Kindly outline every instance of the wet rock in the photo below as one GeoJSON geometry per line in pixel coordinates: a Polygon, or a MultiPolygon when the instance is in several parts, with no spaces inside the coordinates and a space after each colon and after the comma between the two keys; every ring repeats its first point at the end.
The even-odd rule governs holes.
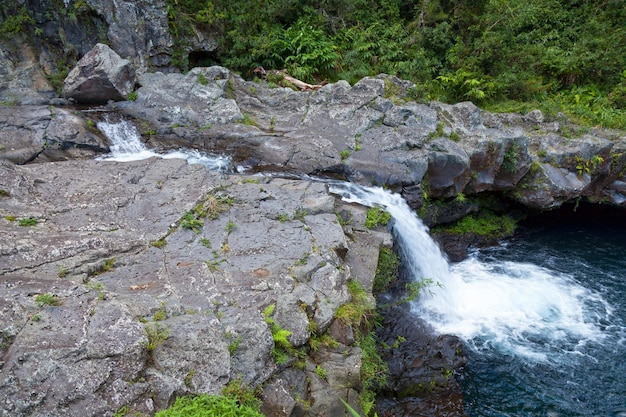
{"type": "Polygon", "coordinates": [[[382,398],[377,405],[377,413],[382,416],[423,416],[436,414],[446,416],[465,416],[461,390],[454,378],[455,371],[461,367],[465,361],[460,340],[454,336],[434,334],[425,323],[418,319],[406,308],[399,306],[386,309],[382,311],[383,323],[377,334],[381,341],[391,348],[382,354],[389,364],[390,375],[388,385],[382,389],[382,398]]]}
{"type": "Polygon", "coordinates": [[[96,129],[88,125],[85,119],[67,109],[42,106],[0,106],[0,145],[0,158],[19,164],[34,162],[44,162],[74,159],[91,158],[108,151],[108,142],[104,135],[96,129]]]}

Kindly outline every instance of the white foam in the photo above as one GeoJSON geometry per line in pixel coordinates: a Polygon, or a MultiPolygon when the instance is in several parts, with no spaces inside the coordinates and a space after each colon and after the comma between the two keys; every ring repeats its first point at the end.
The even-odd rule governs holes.
{"type": "Polygon", "coordinates": [[[604,337],[597,320],[610,314],[610,307],[601,297],[575,282],[573,278],[529,263],[517,262],[481,262],[474,256],[450,267],[446,259],[428,233],[428,229],[400,196],[381,189],[342,184],[331,186],[331,190],[343,196],[344,200],[368,205],[385,207],[394,219],[394,235],[401,248],[402,261],[416,280],[428,279],[439,285],[430,287],[412,306],[414,311],[429,322],[437,332],[458,335],[474,348],[494,347],[507,354],[522,356],[532,361],[541,362],[554,359],[554,353],[577,353],[589,341],[599,341],[604,337]]]}
{"type": "Polygon", "coordinates": [[[222,171],[226,171],[230,169],[231,161],[230,157],[222,155],[215,155],[203,153],[192,149],[183,149],[160,154],[147,149],[141,141],[141,137],[136,128],[127,121],[123,120],[116,123],[111,123],[107,121],[97,123],[98,129],[103,132],[110,142],[110,154],[103,156],[97,159],[112,161],[125,162],[141,160],[153,157],[157,157],[167,159],[184,159],[190,164],[201,164],[212,170],[222,171]]]}

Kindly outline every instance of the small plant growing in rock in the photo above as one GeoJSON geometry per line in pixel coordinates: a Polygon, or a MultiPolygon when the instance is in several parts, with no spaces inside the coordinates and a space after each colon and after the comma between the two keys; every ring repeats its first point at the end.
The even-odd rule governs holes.
{"type": "Polygon", "coordinates": [[[159,309],[156,310],[153,316],[154,321],[162,321],[166,319],[167,317],[166,303],[165,302],[161,302],[159,309]]]}
{"type": "Polygon", "coordinates": [[[383,209],[379,207],[375,206],[370,208],[367,210],[365,226],[369,229],[373,229],[381,225],[387,225],[391,219],[391,215],[383,209]]]}
{"type": "Polygon", "coordinates": [[[345,149],[340,152],[341,161],[344,162],[349,157],[351,153],[349,149],[345,149]]]}
{"type": "Polygon", "coordinates": [[[276,216],[276,220],[277,220],[282,223],[287,221],[291,220],[291,217],[287,214],[285,213],[281,213],[276,216]]]}
{"type": "Polygon", "coordinates": [[[30,227],[34,226],[38,224],[38,220],[37,219],[32,217],[27,217],[29,218],[23,218],[19,220],[18,224],[21,226],[26,227],[30,227]]]}
{"type": "Polygon", "coordinates": [[[188,229],[193,231],[198,234],[200,230],[204,225],[203,220],[199,219],[191,212],[186,212],[183,216],[180,224],[183,229],[188,229]]]}
{"type": "Polygon", "coordinates": [[[111,259],[106,259],[105,261],[89,274],[90,275],[96,276],[106,272],[112,271],[114,268],[115,262],[118,260],[115,258],[109,258],[111,259]]]}
{"type": "Polygon", "coordinates": [[[304,252],[306,253],[303,253],[302,257],[296,261],[296,265],[300,266],[305,265],[306,265],[310,256],[310,253],[308,252],[304,252]]]}
{"type": "Polygon", "coordinates": [[[160,325],[157,323],[151,326],[146,324],[145,328],[148,341],[144,345],[149,355],[152,355],[156,349],[156,348],[160,346],[169,338],[170,332],[169,328],[160,325]]]}
{"type": "Polygon", "coordinates": [[[70,271],[69,270],[66,266],[62,265],[58,265],[57,268],[57,273],[59,278],[64,278],[68,275],[70,271]]]}
{"type": "Polygon", "coordinates": [[[517,169],[520,155],[519,154],[520,150],[520,146],[514,143],[505,153],[502,165],[502,167],[506,173],[513,173],[517,169]]]}
{"type": "Polygon", "coordinates": [[[46,293],[44,294],[40,294],[36,296],[35,301],[38,305],[43,306],[58,306],[62,305],[62,301],[56,296],[50,293],[46,293]]]}
{"type": "Polygon", "coordinates": [[[0,197],[10,198],[8,197],[10,197],[10,193],[6,190],[2,189],[0,189],[0,197]]]}
{"type": "Polygon", "coordinates": [[[167,242],[166,242],[165,238],[161,238],[163,239],[160,239],[153,241],[150,242],[150,245],[155,247],[157,248],[161,248],[165,246],[167,242]]]}
{"type": "Polygon", "coordinates": [[[232,221],[228,221],[225,227],[225,229],[228,234],[232,233],[235,229],[236,227],[236,223],[232,221]]]}
{"type": "Polygon", "coordinates": [[[198,83],[202,85],[207,85],[208,83],[208,81],[205,75],[201,73],[199,73],[197,79],[198,83]]]}
{"type": "Polygon", "coordinates": [[[316,375],[323,379],[325,379],[327,375],[327,371],[322,367],[319,365],[317,365],[314,372],[315,372],[316,375]]]}
{"type": "Polygon", "coordinates": [[[130,101],[136,101],[138,97],[138,93],[135,91],[131,92],[127,95],[127,100],[130,101]]]}
{"type": "Polygon", "coordinates": [[[275,304],[271,304],[265,308],[263,312],[264,320],[268,325],[272,334],[275,346],[272,350],[272,355],[278,364],[285,364],[289,359],[290,355],[294,349],[287,337],[291,336],[291,332],[283,328],[274,320],[272,316],[275,308],[275,304]]]}
{"type": "Polygon", "coordinates": [[[293,216],[294,220],[298,220],[304,223],[306,215],[308,214],[306,210],[302,209],[297,209],[293,216]]]}

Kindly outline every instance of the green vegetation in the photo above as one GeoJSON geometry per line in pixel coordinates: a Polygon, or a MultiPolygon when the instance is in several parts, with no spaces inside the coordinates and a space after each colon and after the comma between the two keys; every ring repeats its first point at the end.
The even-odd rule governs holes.
{"type": "Polygon", "coordinates": [[[478,236],[489,237],[499,237],[512,236],[517,226],[516,220],[507,215],[498,215],[486,210],[484,210],[479,213],[466,216],[449,226],[439,226],[433,229],[434,233],[443,232],[457,234],[474,234],[478,236]]]}
{"type": "Polygon", "coordinates": [[[234,231],[236,227],[236,223],[232,221],[228,221],[225,227],[225,229],[228,234],[230,234],[234,231]]]}
{"type": "MultiPolygon", "coordinates": [[[[523,112],[538,107],[549,117],[561,112],[584,123],[614,127],[626,127],[626,25],[626,9],[620,0],[559,1],[551,0],[485,0],[471,1],[425,0],[417,2],[394,0],[339,0],[331,2],[278,0],[259,7],[255,2],[231,2],[224,0],[167,0],[169,26],[174,39],[174,63],[186,70],[193,66],[220,64],[250,76],[257,65],[270,69],[287,69],[291,75],[308,82],[345,79],[353,83],[364,77],[384,73],[413,81],[418,85],[408,97],[422,101],[436,99],[449,102],[471,100],[490,109],[505,109],[523,112]],[[190,63],[187,53],[194,26],[217,33],[222,41],[220,47],[211,57],[199,58],[190,63]]],[[[12,28],[28,26],[28,12],[15,10],[16,21],[9,22],[12,28]]],[[[385,94],[395,99],[400,92],[389,85],[385,94]]]]}
{"type": "Polygon", "coordinates": [[[165,238],[164,238],[153,241],[151,241],[150,244],[151,245],[157,248],[161,248],[165,246],[167,242],[165,238]]]}
{"type": "Polygon", "coordinates": [[[391,219],[391,215],[382,208],[376,206],[374,207],[368,208],[366,216],[366,220],[365,225],[368,229],[373,229],[379,226],[383,225],[387,225],[391,219]]]}
{"type": "Polygon", "coordinates": [[[0,197],[4,197],[9,198],[10,196],[10,195],[9,191],[2,189],[0,189],[0,197]]]}
{"type": "Polygon", "coordinates": [[[62,265],[58,265],[57,268],[58,277],[60,278],[64,278],[68,275],[70,271],[69,270],[66,266],[62,265]]]}
{"type": "Polygon", "coordinates": [[[155,417],[196,417],[219,416],[256,417],[263,417],[263,414],[255,407],[239,403],[236,398],[225,396],[214,396],[203,394],[197,396],[179,397],[172,406],[165,410],[161,410],[155,414],[155,417]]]}
{"type": "Polygon", "coordinates": [[[25,218],[19,219],[18,223],[20,226],[27,227],[31,227],[37,225],[38,221],[36,218],[32,217],[27,217],[29,218],[25,218]]]}
{"type": "Polygon", "coordinates": [[[365,415],[369,415],[375,404],[375,389],[386,384],[388,369],[387,363],[380,356],[373,330],[376,323],[377,315],[374,306],[369,299],[366,292],[358,281],[352,280],[347,283],[352,297],[352,301],[340,307],[335,314],[337,318],[353,329],[357,345],[361,348],[363,356],[361,371],[361,378],[363,382],[363,388],[360,398],[365,415]]]}
{"type": "Polygon", "coordinates": [[[375,276],[373,284],[373,294],[381,294],[391,284],[398,278],[398,269],[400,265],[400,260],[398,255],[391,249],[386,247],[382,247],[380,252],[375,276]]]}
{"type": "MultiPolygon", "coordinates": [[[[191,230],[195,233],[199,233],[204,225],[204,219],[215,220],[219,218],[220,214],[226,211],[235,202],[232,198],[224,194],[219,189],[206,195],[190,210],[184,213],[179,222],[180,227],[191,230]]],[[[229,233],[234,230],[235,224],[229,221],[227,228],[229,233]]]]}
{"type": "Polygon", "coordinates": [[[128,93],[127,97],[126,97],[128,101],[136,101],[138,97],[138,93],[135,91],[128,93]]]}
{"type": "Polygon", "coordinates": [[[275,360],[279,364],[285,364],[295,352],[294,347],[288,339],[291,334],[291,332],[283,328],[276,322],[272,316],[275,308],[275,304],[271,304],[265,308],[263,312],[263,316],[270,329],[274,342],[274,347],[271,353],[275,360]]]}
{"type": "Polygon", "coordinates": [[[149,356],[152,356],[157,347],[161,346],[169,337],[170,333],[170,329],[167,327],[161,326],[158,322],[153,325],[145,325],[146,334],[148,339],[144,346],[148,352],[149,356]]]}
{"type": "Polygon", "coordinates": [[[35,301],[38,305],[43,306],[58,306],[62,305],[62,302],[57,296],[50,293],[46,293],[44,294],[40,294],[35,297],[35,301]]]}
{"type": "Polygon", "coordinates": [[[114,268],[115,262],[118,260],[115,258],[111,258],[103,261],[103,263],[98,266],[94,269],[89,272],[88,275],[92,276],[96,276],[106,272],[112,271],[114,268]]]}

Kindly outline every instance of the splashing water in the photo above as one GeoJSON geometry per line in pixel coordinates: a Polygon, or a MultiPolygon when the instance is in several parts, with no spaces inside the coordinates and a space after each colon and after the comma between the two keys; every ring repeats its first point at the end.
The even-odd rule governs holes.
{"type": "Polygon", "coordinates": [[[430,280],[438,285],[430,287],[412,307],[415,313],[429,322],[437,332],[457,335],[476,350],[496,348],[507,354],[518,355],[537,362],[560,361],[563,353],[578,353],[580,347],[589,341],[600,341],[603,337],[599,321],[611,315],[611,309],[601,296],[583,287],[566,274],[560,274],[532,264],[509,261],[481,262],[475,256],[451,266],[428,233],[428,229],[410,208],[401,196],[379,188],[360,187],[353,184],[332,184],[330,189],[348,202],[355,202],[368,206],[382,206],[393,216],[392,231],[404,265],[415,280],[430,280]]]}
{"type": "Polygon", "coordinates": [[[152,157],[157,157],[165,159],[184,159],[191,164],[201,164],[212,170],[223,172],[229,171],[231,166],[231,158],[227,156],[206,154],[195,150],[186,149],[175,151],[171,151],[165,154],[159,154],[148,149],[145,146],[140,140],[140,136],[135,127],[127,121],[123,120],[116,123],[106,121],[97,123],[98,129],[103,132],[111,142],[110,149],[111,153],[98,159],[104,160],[124,162],[140,160],[146,159],[152,157]]]}

